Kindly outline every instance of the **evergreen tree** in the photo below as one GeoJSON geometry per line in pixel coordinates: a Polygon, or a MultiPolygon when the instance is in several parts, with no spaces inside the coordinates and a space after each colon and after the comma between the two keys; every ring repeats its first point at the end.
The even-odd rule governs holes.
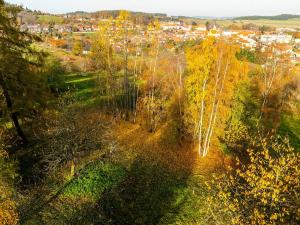
{"type": "Polygon", "coordinates": [[[43,54],[37,51],[33,48],[32,43],[39,40],[39,38],[26,32],[20,31],[17,19],[17,15],[21,8],[7,4],[2,0],[0,0],[0,82],[0,89],[6,104],[6,109],[4,110],[9,116],[13,123],[17,133],[22,140],[24,145],[28,142],[27,138],[21,126],[20,119],[22,118],[28,117],[28,115],[36,113],[38,107],[44,104],[43,96],[40,92],[44,89],[40,86],[43,81],[42,77],[38,77],[38,71],[42,63],[43,54]]]}

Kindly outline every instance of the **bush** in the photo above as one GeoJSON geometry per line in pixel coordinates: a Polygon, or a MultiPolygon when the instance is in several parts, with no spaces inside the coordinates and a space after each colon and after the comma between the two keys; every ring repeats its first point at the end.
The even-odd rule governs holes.
{"type": "Polygon", "coordinates": [[[105,164],[101,162],[97,162],[97,163],[87,166],[81,175],[70,184],[65,190],[64,195],[70,197],[83,197],[95,199],[98,199],[106,188],[110,188],[115,185],[119,183],[125,174],[124,170],[118,166],[110,164],[105,164]]]}
{"type": "Polygon", "coordinates": [[[14,182],[17,176],[15,163],[11,162],[9,159],[8,155],[3,149],[4,145],[1,142],[3,139],[1,130],[0,129],[0,224],[3,225],[14,225],[18,224],[18,216],[16,203],[13,198],[15,191],[14,186],[14,182]]]}
{"type": "Polygon", "coordinates": [[[237,169],[231,169],[225,174],[214,177],[213,181],[208,184],[209,188],[212,192],[208,200],[210,213],[209,218],[210,221],[222,221],[226,224],[299,224],[300,220],[299,210],[300,206],[300,154],[290,147],[287,140],[281,141],[272,137],[270,140],[265,139],[256,143],[252,149],[248,150],[250,162],[246,166],[237,161],[237,169]]]}
{"type": "Polygon", "coordinates": [[[56,93],[57,94],[65,90],[65,76],[66,71],[65,69],[59,60],[59,59],[52,57],[48,57],[46,61],[45,75],[47,78],[47,84],[50,89],[52,93],[56,93]]]}

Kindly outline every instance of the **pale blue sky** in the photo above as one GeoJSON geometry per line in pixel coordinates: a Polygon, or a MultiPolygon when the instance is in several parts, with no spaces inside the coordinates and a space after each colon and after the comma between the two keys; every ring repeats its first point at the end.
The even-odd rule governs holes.
{"type": "Polygon", "coordinates": [[[59,13],[75,11],[93,11],[113,9],[125,9],[135,11],[168,13],[166,14],[170,15],[201,16],[214,16],[218,17],[225,16],[260,15],[273,15],[285,13],[294,14],[300,14],[300,0],[6,0],[7,2],[20,4],[31,9],[35,9],[53,13],[59,13]]]}

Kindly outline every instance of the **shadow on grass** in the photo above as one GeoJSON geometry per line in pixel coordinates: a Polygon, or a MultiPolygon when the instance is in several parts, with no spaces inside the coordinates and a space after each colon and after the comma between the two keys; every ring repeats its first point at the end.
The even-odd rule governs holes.
{"type": "MultiPolygon", "coordinates": [[[[91,224],[108,225],[161,224],[172,224],[185,201],[187,192],[185,191],[188,185],[187,183],[193,168],[193,158],[188,154],[178,152],[169,156],[174,160],[182,160],[174,163],[180,163],[184,164],[182,168],[174,168],[163,160],[149,160],[147,153],[142,154],[133,161],[130,168],[126,171],[117,166],[109,166],[109,170],[100,169],[99,176],[87,171],[82,179],[86,183],[92,184],[93,188],[88,188],[83,185],[85,190],[98,190],[103,190],[94,198],[89,198],[87,194],[80,197],[70,197],[63,195],[43,210],[42,217],[47,218],[46,224],[91,224]],[[110,171],[116,171],[120,175],[120,179],[112,178],[115,176],[110,171]],[[116,181],[111,182],[112,179],[116,181]]],[[[80,195],[85,192],[82,187],[79,192],[80,195]]],[[[163,156],[160,152],[158,155],[163,156]]]]}
{"type": "Polygon", "coordinates": [[[43,208],[38,208],[32,217],[23,219],[22,224],[57,224],[61,225],[66,224],[120,225],[149,224],[174,224],[177,216],[186,202],[186,198],[192,194],[188,190],[188,181],[194,168],[197,153],[191,150],[189,144],[183,147],[173,146],[167,146],[161,138],[166,136],[166,130],[151,134],[136,126],[125,126],[129,129],[120,128],[121,136],[116,132],[117,140],[122,148],[118,148],[118,157],[110,159],[111,158],[101,159],[101,164],[93,164],[83,169],[71,183],[52,199],[43,204],[43,208]],[[124,164],[121,162],[125,162],[129,169],[124,169],[124,164]],[[109,162],[116,160],[117,164],[109,162]],[[130,160],[125,159],[128,156],[130,160]]]}
{"type": "Polygon", "coordinates": [[[290,144],[297,150],[300,151],[300,118],[294,117],[291,115],[284,115],[282,119],[282,122],[279,128],[279,133],[280,135],[289,137],[290,144]]]}
{"type": "Polygon", "coordinates": [[[125,180],[116,187],[105,192],[99,202],[100,207],[103,214],[106,224],[132,224],[158,224],[163,217],[171,211],[176,211],[180,207],[176,203],[176,190],[186,188],[186,181],[189,175],[185,172],[175,173],[162,165],[147,162],[144,158],[139,158],[134,161],[128,174],[125,180]]]}

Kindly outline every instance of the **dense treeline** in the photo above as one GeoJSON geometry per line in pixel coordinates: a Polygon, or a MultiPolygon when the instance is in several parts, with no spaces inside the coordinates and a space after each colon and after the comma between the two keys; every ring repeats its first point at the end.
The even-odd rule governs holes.
{"type": "MultiPolygon", "coordinates": [[[[152,194],[151,185],[157,185],[157,178],[165,186],[161,193],[169,194],[169,188],[166,184],[174,185],[184,176],[179,172],[173,180],[169,170],[159,169],[172,154],[184,157],[192,148],[197,148],[197,157],[206,160],[215,152],[231,157],[231,169],[221,169],[214,178],[210,174],[205,193],[194,192],[198,185],[192,184],[192,196],[205,197],[204,210],[196,220],[201,224],[295,224],[299,223],[300,164],[297,128],[293,130],[290,143],[283,129],[285,115],[299,120],[299,74],[286,55],[276,55],[272,50],[249,52],[230,42],[226,39],[210,37],[181,45],[160,41],[159,22],[154,20],[148,25],[148,31],[142,35],[141,27],[132,26],[135,17],[125,11],[118,12],[115,22],[109,20],[100,24],[100,31],[93,37],[90,55],[83,56],[78,52],[69,52],[84,63],[77,75],[67,62],[55,55],[42,52],[38,44],[39,38],[18,30],[17,15],[20,9],[6,4],[0,0],[0,107],[0,224],[27,224],[34,218],[42,224],[76,224],[88,221],[111,224],[128,215],[135,224],[151,224],[148,219],[158,221],[157,217],[150,216],[159,209],[148,207],[144,215],[135,214],[135,204],[142,207],[138,197],[128,204],[125,199],[131,199],[132,193],[124,188],[128,186],[134,190],[146,188],[152,194]],[[159,152],[159,161],[147,162],[143,159],[135,159],[131,171],[120,166],[113,167],[123,156],[116,140],[112,140],[113,131],[107,123],[108,118],[116,124],[123,123],[137,125],[150,136],[163,135],[159,152]],[[91,220],[88,215],[76,217],[78,204],[85,203],[90,206],[89,199],[99,201],[91,220]],[[141,175],[149,175],[153,170],[156,177],[151,177],[151,183],[135,181],[141,175]],[[81,174],[84,161],[88,161],[86,173],[81,174]],[[84,195],[83,202],[77,202],[76,195],[84,195]],[[170,152],[174,147],[183,148],[182,152],[170,152]],[[118,184],[126,172],[129,177],[124,181],[118,184]],[[122,198],[131,210],[128,214],[122,198]],[[108,207],[120,209],[120,215],[108,207]],[[160,173],[166,174],[165,178],[159,177],[160,173]],[[41,200],[44,195],[46,200],[40,205],[41,200]]],[[[155,146],[149,139],[139,141],[146,145],[155,146]]],[[[151,196],[156,204],[163,208],[158,202],[155,195],[151,196]]],[[[124,130],[119,136],[129,133],[124,130]]],[[[148,199],[143,190],[142,197],[148,199]]]]}
{"type": "Polygon", "coordinates": [[[241,20],[257,20],[261,19],[278,20],[285,20],[299,18],[300,16],[298,15],[284,14],[280,14],[282,15],[270,16],[248,16],[238,17],[234,19],[241,20]]]}

